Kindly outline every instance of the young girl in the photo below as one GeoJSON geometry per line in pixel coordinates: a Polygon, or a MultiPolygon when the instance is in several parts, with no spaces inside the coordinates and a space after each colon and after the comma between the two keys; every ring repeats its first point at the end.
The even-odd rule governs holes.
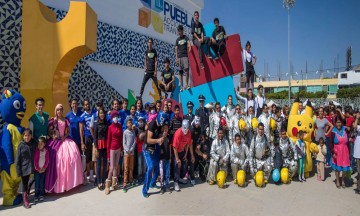
{"type": "Polygon", "coordinates": [[[305,161],[304,160],[306,157],[305,144],[303,138],[304,140],[304,133],[301,129],[298,133],[298,139],[296,143],[297,148],[298,152],[299,162],[298,174],[298,178],[299,182],[306,182],[306,180],[304,176],[304,165],[305,161]]]}
{"type": "Polygon", "coordinates": [[[127,117],[129,118],[126,119],[126,124],[127,128],[124,132],[123,136],[124,156],[124,175],[123,173],[124,178],[123,185],[123,192],[127,193],[127,189],[126,186],[128,181],[128,177],[129,177],[129,181],[132,185],[134,183],[133,180],[134,157],[134,151],[136,144],[136,138],[135,133],[133,130],[132,118],[127,117]]]}
{"type": "Polygon", "coordinates": [[[324,181],[325,177],[325,171],[324,166],[325,168],[325,162],[327,151],[327,150],[324,139],[325,138],[321,137],[319,138],[318,153],[316,156],[317,168],[317,180],[322,181],[324,181]]]}
{"type": "Polygon", "coordinates": [[[45,172],[47,167],[49,163],[49,152],[45,147],[46,139],[44,136],[40,136],[38,140],[38,147],[35,151],[34,161],[35,171],[34,173],[35,177],[35,202],[44,200],[45,188],[45,172]]]}
{"type": "Polygon", "coordinates": [[[159,135],[164,138],[164,140],[161,146],[160,159],[161,169],[160,167],[161,187],[161,194],[163,194],[167,191],[171,192],[170,191],[169,181],[170,177],[170,170],[171,152],[171,148],[168,136],[169,126],[166,122],[162,128],[162,135],[159,135]]]}
{"type": "Polygon", "coordinates": [[[23,203],[24,207],[26,208],[30,208],[29,202],[28,199],[28,186],[30,174],[33,172],[32,153],[33,152],[31,148],[31,146],[33,146],[31,142],[32,136],[32,131],[29,129],[25,129],[24,133],[23,134],[23,141],[21,141],[18,147],[15,161],[17,174],[19,176],[21,176],[22,181],[23,203]]]}
{"type": "Polygon", "coordinates": [[[96,173],[98,189],[100,190],[104,190],[105,186],[106,173],[107,165],[107,149],[106,142],[107,138],[108,126],[106,119],[106,113],[105,111],[102,107],[98,112],[98,119],[94,126],[94,141],[95,153],[97,160],[96,173]]]}
{"type": "Polygon", "coordinates": [[[107,136],[107,155],[109,162],[110,160],[110,165],[108,174],[108,178],[106,181],[105,193],[107,196],[110,192],[110,189],[113,189],[111,190],[115,190],[118,189],[117,180],[117,167],[118,167],[122,149],[123,147],[122,143],[123,141],[123,134],[121,124],[117,121],[119,121],[119,115],[118,111],[114,110],[111,113],[112,124],[109,126],[107,136]],[[113,183],[112,184],[111,188],[110,187],[110,186],[111,181],[113,183]]]}

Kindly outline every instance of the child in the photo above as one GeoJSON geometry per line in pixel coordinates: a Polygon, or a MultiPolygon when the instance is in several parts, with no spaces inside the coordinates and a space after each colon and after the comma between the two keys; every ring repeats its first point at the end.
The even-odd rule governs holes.
{"type": "Polygon", "coordinates": [[[109,126],[107,136],[107,157],[110,164],[107,181],[106,179],[105,193],[107,196],[110,192],[110,190],[114,190],[118,189],[117,180],[117,169],[119,165],[120,155],[121,157],[121,151],[123,147],[123,136],[122,127],[120,123],[119,122],[119,115],[118,111],[114,110],[112,111],[110,117],[111,115],[112,124],[109,126]],[[111,188],[110,186],[111,183],[111,188]]]}
{"type": "Polygon", "coordinates": [[[28,199],[28,186],[30,174],[33,172],[32,153],[33,152],[31,148],[31,146],[33,146],[31,142],[32,136],[32,131],[29,129],[25,129],[24,133],[23,134],[23,139],[20,143],[18,147],[15,162],[17,175],[21,177],[22,181],[23,203],[24,207],[28,209],[30,207],[28,199]]]}
{"type": "Polygon", "coordinates": [[[123,192],[126,194],[127,190],[126,186],[128,181],[128,176],[129,178],[129,182],[133,185],[134,185],[133,178],[134,156],[134,151],[136,144],[136,138],[134,130],[133,132],[132,118],[127,117],[129,118],[126,119],[126,124],[127,128],[124,132],[123,136],[124,156],[124,175],[123,188],[123,192]]]}
{"type": "Polygon", "coordinates": [[[137,137],[136,141],[137,149],[137,178],[138,180],[143,177],[145,170],[145,166],[144,159],[142,154],[142,150],[145,136],[145,125],[144,118],[142,117],[140,117],[138,121],[139,128],[138,126],[137,131],[137,137]]]}
{"type": "Polygon", "coordinates": [[[165,138],[161,146],[161,151],[160,155],[161,165],[160,173],[161,179],[161,194],[163,194],[167,191],[171,192],[170,191],[169,181],[170,175],[170,169],[171,153],[171,149],[168,136],[169,126],[165,123],[162,128],[162,135],[159,135],[165,138]]]}
{"type": "Polygon", "coordinates": [[[322,137],[319,138],[318,152],[316,156],[317,168],[317,180],[322,181],[324,181],[325,173],[324,167],[325,165],[325,158],[327,153],[327,149],[325,145],[324,138],[322,137]]]}
{"type": "Polygon", "coordinates": [[[299,161],[298,176],[299,182],[306,182],[306,180],[304,176],[304,160],[306,157],[305,145],[304,140],[304,133],[301,129],[298,133],[298,139],[296,143],[296,147],[297,147],[299,161]]]}
{"type": "MultiPolygon", "coordinates": [[[[283,160],[281,147],[280,149],[279,144],[279,139],[275,139],[274,142],[273,156],[274,166],[274,171],[276,168],[280,172],[283,165],[283,160]]],[[[279,181],[274,184],[278,184],[281,182],[279,181]]]]}
{"type": "Polygon", "coordinates": [[[45,188],[45,172],[49,162],[49,153],[47,149],[45,147],[46,139],[44,136],[40,136],[38,140],[38,147],[35,151],[34,162],[35,170],[34,175],[35,173],[35,202],[42,201],[44,200],[45,188]]]}

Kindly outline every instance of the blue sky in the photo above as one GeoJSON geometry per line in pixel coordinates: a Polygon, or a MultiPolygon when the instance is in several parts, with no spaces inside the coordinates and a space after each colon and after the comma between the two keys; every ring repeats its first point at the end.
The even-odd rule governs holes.
{"type": "MultiPolygon", "coordinates": [[[[291,58],[293,66],[293,71],[299,74],[295,79],[301,79],[301,70],[303,70],[303,78],[305,79],[306,60],[308,65],[308,78],[320,77],[315,72],[319,69],[322,59],[324,69],[331,69],[329,73],[325,72],[324,76],[333,76],[334,60],[336,65],[339,64],[340,71],[343,71],[346,64],[346,50],[348,46],[352,45],[352,64],[360,64],[360,0],[298,0],[290,11],[291,15],[291,58]]],[[[287,10],[283,8],[282,0],[227,0],[225,1],[205,0],[205,7],[201,15],[201,21],[205,24],[213,21],[214,17],[218,17],[221,23],[225,28],[228,35],[232,34],[239,33],[244,47],[247,40],[250,40],[252,44],[252,50],[258,59],[255,69],[257,73],[264,74],[264,64],[265,66],[265,75],[268,69],[271,76],[271,80],[278,79],[278,61],[280,65],[282,76],[283,78],[288,70],[288,42],[287,37],[288,27],[287,10]]]]}

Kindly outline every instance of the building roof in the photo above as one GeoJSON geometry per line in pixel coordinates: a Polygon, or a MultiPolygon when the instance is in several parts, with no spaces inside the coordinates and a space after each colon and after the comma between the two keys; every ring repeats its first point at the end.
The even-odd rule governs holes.
{"type": "MultiPolygon", "coordinates": [[[[320,86],[329,85],[338,85],[338,78],[331,78],[327,79],[318,79],[298,80],[293,80],[291,81],[291,85],[292,87],[301,86],[317,86],[322,85],[320,86]]],[[[281,81],[274,81],[260,82],[256,82],[255,81],[254,86],[263,85],[265,89],[266,88],[284,87],[288,87],[288,80],[283,80],[281,81]]]]}

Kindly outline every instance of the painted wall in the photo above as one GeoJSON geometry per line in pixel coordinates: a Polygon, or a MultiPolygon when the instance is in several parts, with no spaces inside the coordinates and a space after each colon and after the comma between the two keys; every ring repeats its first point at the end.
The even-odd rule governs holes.
{"type": "MultiPolygon", "coordinates": [[[[165,41],[174,45],[177,32],[176,27],[180,24],[191,26],[191,20],[195,11],[201,11],[204,6],[204,0],[124,0],[84,0],[95,10],[98,15],[98,19],[103,22],[142,34],[165,41]],[[162,32],[158,31],[162,28],[162,32]],[[148,17],[145,15],[151,15],[148,17]]],[[[47,5],[59,9],[67,11],[69,7],[70,0],[40,0],[47,5]]],[[[185,30],[189,30],[188,26],[185,30]]]]}

